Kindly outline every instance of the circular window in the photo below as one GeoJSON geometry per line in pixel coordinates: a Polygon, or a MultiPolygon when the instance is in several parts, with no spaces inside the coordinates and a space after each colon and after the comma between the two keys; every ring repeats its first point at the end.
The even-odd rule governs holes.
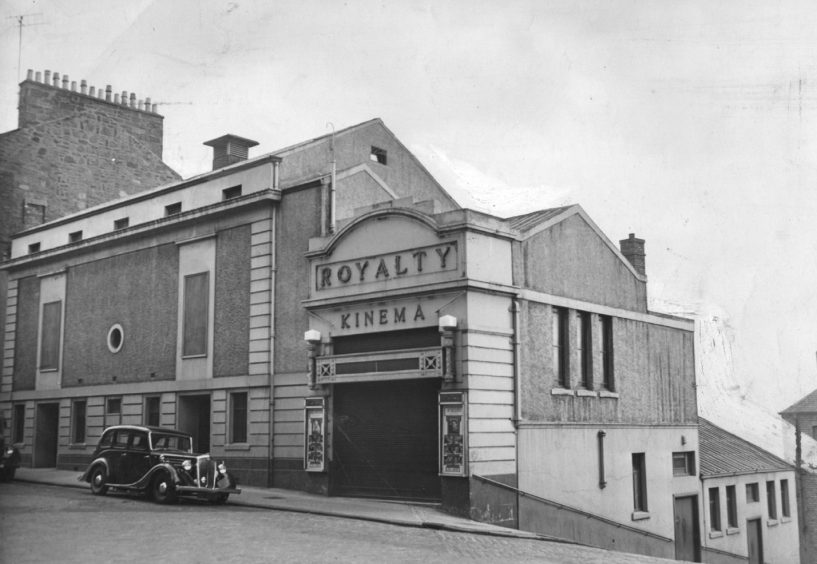
{"type": "Polygon", "coordinates": [[[116,353],[120,351],[123,345],[124,335],[121,325],[115,323],[109,330],[107,340],[108,348],[112,353],[116,353]]]}

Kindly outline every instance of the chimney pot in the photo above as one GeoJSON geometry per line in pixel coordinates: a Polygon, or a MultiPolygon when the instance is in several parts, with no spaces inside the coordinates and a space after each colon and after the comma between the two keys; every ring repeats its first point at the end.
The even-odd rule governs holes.
{"type": "Polygon", "coordinates": [[[89,91],[89,96],[94,97],[95,97],[96,93],[96,89],[94,86],[90,86],[89,91]]]}
{"type": "Polygon", "coordinates": [[[35,81],[38,82],[42,82],[42,73],[39,71],[38,70],[35,74],[35,81]]]}
{"type": "Polygon", "coordinates": [[[55,72],[53,72],[52,77],[52,81],[53,79],[52,85],[58,87],[59,85],[59,73],[55,72]]]}
{"type": "Polygon", "coordinates": [[[77,88],[77,84],[76,81],[71,81],[71,91],[76,92],[77,88]]]}
{"type": "Polygon", "coordinates": [[[82,79],[80,85],[81,93],[83,94],[87,94],[87,84],[86,80],[82,79]]]}
{"type": "Polygon", "coordinates": [[[213,148],[213,170],[219,169],[241,161],[247,160],[248,156],[248,149],[259,144],[259,142],[231,134],[227,134],[218,138],[202,143],[213,148]]]}
{"type": "Polygon", "coordinates": [[[63,75],[62,80],[62,88],[67,90],[69,87],[69,79],[68,75],[63,75]]]}
{"type": "Polygon", "coordinates": [[[106,85],[105,94],[105,100],[110,102],[111,101],[112,89],[111,85],[106,85]]]}
{"type": "Polygon", "coordinates": [[[51,76],[51,72],[50,70],[46,70],[45,72],[44,70],[44,83],[49,84],[50,84],[51,76]]]}
{"type": "Polygon", "coordinates": [[[627,239],[620,240],[620,246],[621,252],[639,274],[646,276],[645,257],[645,240],[637,238],[634,233],[630,233],[627,239]]]}
{"type": "Polygon", "coordinates": [[[130,93],[129,102],[129,107],[133,108],[136,107],[136,97],[135,93],[130,93]]]}
{"type": "Polygon", "coordinates": [[[27,72],[27,80],[32,80],[33,78],[33,71],[32,69],[28,69],[27,72]]]}

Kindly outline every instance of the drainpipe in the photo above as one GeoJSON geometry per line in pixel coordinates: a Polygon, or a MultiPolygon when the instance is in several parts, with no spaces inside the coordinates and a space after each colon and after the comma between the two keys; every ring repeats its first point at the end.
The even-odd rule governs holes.
{"type": "MultiPolygon", "coordinates": [[[[270,247],[270,322],[268,379],[269,385],[269,444],[268,467],[268,486],[272,486],[273,467],[274,423],[274,371],[275,349],[275,308],[277,261],[277,222],[279,207],[279,203],[273,203],[271,208],[270,247]]],[[[270,182],[273,189],[278,191],[279,185],[279,163],[274,161],[272,165],[270,182]]]]}
{"type": "Polygon", "coordinates": [[[329,196],[329,234],[334,234],[336,225],[336,167],[335,144],[335,132],[334,125],[328,121],[327,126],[332,126],[331,149],[332,158],[331,167],[331,178],[329,196]]]}
{"type": "Polygon", "coordinates": [[[514,426],[517,428],[522,416],[521,409],[521,394],[520,343],[520,308],[518,299],[513,299],[511,309],[513,316],[513,334],[512,338],[513,358],[514,386],[515,409],[514,418],[514,426]]]}

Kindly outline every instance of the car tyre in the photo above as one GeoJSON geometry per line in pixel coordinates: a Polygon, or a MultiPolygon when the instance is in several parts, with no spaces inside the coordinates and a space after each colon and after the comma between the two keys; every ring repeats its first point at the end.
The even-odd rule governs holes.
{"type": "Polygon", "coordinates": [[[151,487],[152,497],[157,503],[164,504],[174,503],[177,499],[175,485],[170,475],[166,472],[161,472],[152,480],[151,487]]]}
{"type": "Polygon", "coordinates": [[[104,495],[108,492],[107,479],[107,471],[102,465],[95,467],[91,474],[90,480],[91,490],[94,495],[104,495]]]}

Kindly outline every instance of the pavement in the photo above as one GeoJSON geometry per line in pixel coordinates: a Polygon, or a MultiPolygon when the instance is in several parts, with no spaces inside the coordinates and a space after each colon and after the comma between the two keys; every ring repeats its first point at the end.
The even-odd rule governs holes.
{"type": "MultiPolygon", "coordinates": [[[[230,496],[228,504],[264,509],[304,513],[370,521],[408,527],[429,528],[474,534],[566,542],[562,540],[532,533],[479,522],[447,514],[436,505],[340,497],[329,497],[292,490],[276,488],[247,487],[242,485],[240,494],[230,496]]],[[[90,493],[89,484],[78,480],[80,472],[45,468],[27,468],[19,467],[15,477],[17,481],[87,489],[90,493]]]]}

